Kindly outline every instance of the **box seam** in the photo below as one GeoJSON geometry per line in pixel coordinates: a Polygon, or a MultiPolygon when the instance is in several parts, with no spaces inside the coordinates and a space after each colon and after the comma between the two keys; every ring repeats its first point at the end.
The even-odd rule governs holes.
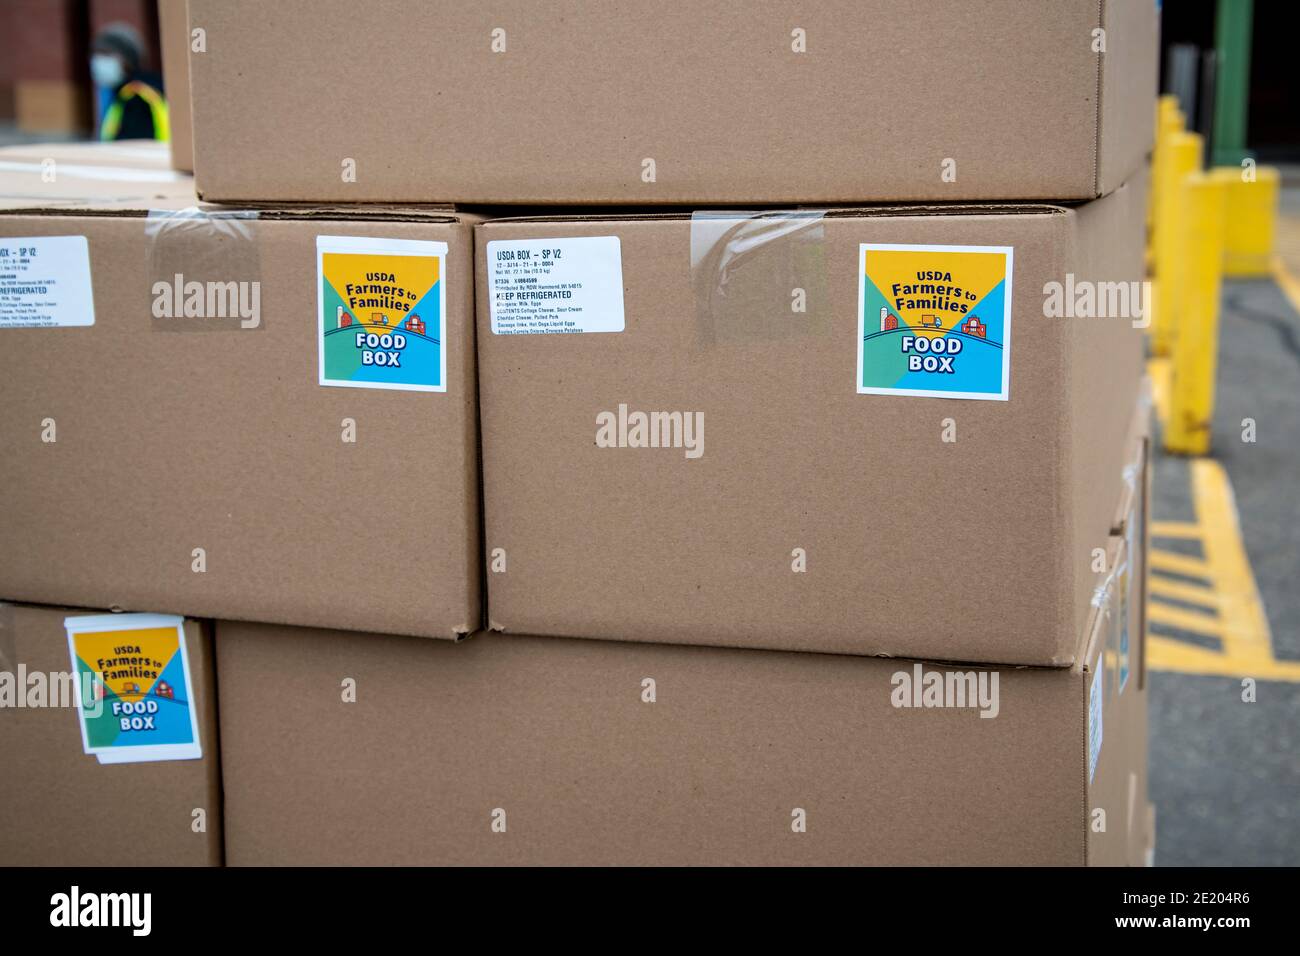
{"type": "MultiPolygon", "coordinates": [[[[1093,156],[1093,196],[1101,196],[1101,160],[1103,136],[1103,98],[1105,90],[1104,78],[1105,74],[1104,64],[1106,55],[1104,51],[1096,55],[1096,96],[1094,118],[1094,126],[1095,130],[1093,156]]],[[[1102,37],[1105,37],[1105,22],[1106,0],[1098,0],[1097,19],[1098,29],[1102,31],[1102,37]]]]}
{"type": "Polygon", "coordinates": [[[1090,863],[1089,835],[1091,824],[1089,765],[1090,742],[1089,727],[1090,712],[1089,705],[1090,682],[1088,678],[1088,672],[1085,668],[1081,673],[1080,690],[1080,733],[1082,746],[1077,751],[1080,757],[1079,770],[1082,786],[1082,812],[1081,817],[1082,827],[1081,831],[1082,847],[1081,858],[1083,867],[1087,867],[1090,863]]]}
{"type": "MultiPolygon", "coordinates": [[[[1074,604],[1078,588],[1076,563],[1077,529],[1075,511],[1074,458],[1075,425],[1073,418],[1075,379],[1072,358],[1073,347],[1072,328],[1067,325],[1058,340],[1059,348],[1057,355],[1058,379],[1061,383],[1059,418],[1066,423],[1064,434],[1058,433],[1059,449],[1055,458],[1058,472],[1053,483],[1057,495],[1056,508],[1064,517],[1064,531],[1061,550],[1057,555],[1057,580],[1066,583],[1065,589],[1056,589],[1058,632],[1074,636],[1077,628],[1074,604]]],[[[1056,248],[1053,276],[1064,276],[1067,266],[1067,258],[1071,251],[1077,230],[1063,224],[1061,236],[1056,248]]],[[[1078,639],[1075,635],[1068,643],[1067,655],[1062,661],[1066,666],[1077,663],[1078,639]]],[[[1058,643],[1057,652],[1064,650],[1058,643]]]]}

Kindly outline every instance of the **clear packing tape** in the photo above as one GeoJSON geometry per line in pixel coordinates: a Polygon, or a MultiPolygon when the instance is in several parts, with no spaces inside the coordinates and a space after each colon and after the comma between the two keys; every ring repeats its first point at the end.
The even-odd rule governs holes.
{"type": "Polygon", "coordinates": [[[176,210],[151,210],[145,221],[149,305],[154,331],[209,332],[258,330],[263,328],[261,302],[261,260],[255,232],[258,211],[243,209],[219,210],[192,207],[176,210]]]}
{"type": "Polygon", "coordinates": [[[1139,483],[1142,472],[1141,463],[1131,463],[1124,466],[1122,473],[1122,478],[1124,485],[1130,493],[1135,495],[1140,492],[1139,483]]]}
{"type": "Polygon", "coordinates": [[[830,333],[831,327],[824,234],[824,212],[819,210],[757,211],[696,211],[691,219],[691,272],[698,332],[702,343],[709,345],[830,333]]]}
{"type": "Polygon", "coordinates": [[[1122,558],[1116,562],[1114,566],[1106,572],[1102,579],[1095,587],[1091,600],[1091,605],[1104,611],[1111,606],[1116,591],[1128,569],[1128,556],[1126,551],[1122,558]]]}

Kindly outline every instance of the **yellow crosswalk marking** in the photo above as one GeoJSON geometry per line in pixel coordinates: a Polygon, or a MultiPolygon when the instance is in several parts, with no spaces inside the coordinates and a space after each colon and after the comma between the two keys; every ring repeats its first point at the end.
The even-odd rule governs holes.
{"type": "Polygon", "coordinates": [[[1193,611],[1153,601],[1148,607],[1148,623],[1155,623],[1200,635],[1222,639],[1222,627],[1216,615],[1193,611]]]}
{"type": "Polygon", "coordinates": [[[1157,550],[1153,548],[1150,558],[1150,567],[1154,570],[1202,578],[1210,578],[1210,566],[1204,559],[1178,553],[1157,550]]]}
{"type": "Polygon", "coordinates": [[[1151,521],[1150,533],[1152,537],[1198,539],[1202,533],[1200,525],[1195,522],[1167,521],[1151,521]]]}
{"type": "Polygon", "coordinates": [[[1152,522],[1152,538],[1199,540],[1204,559],[1151,547],[1147,622],[1218,639],[1222,649],[1210,649],[1164,635],[1147,633],[1149,667],[1177,672],[1300,682],[1300,661],[1279,661],[1273,655],[1271,631],[1242,540],[1236,503],[1227,474],[1217,461],[1196,458],[1190,462],[1192,489],[1197,518],[1196,522],[1152,522]],[[1208,584],[1199,586],[1161,576],[1170,573],[1203,578],[1208,584]],[[1194,610],[1165,603],[1170,599],[1200,604],[1204,610],[1194,610]]]}
{"type": "Polygon", "coordinates": [[[1202,606],[1211,612],[1217,611],[1220,604],[1220,597],[1211,585],[1195,585],[1162,577],[1153,577],[1148,582],[1149,594],[1161,598],[1188,602],[1202,606]]]}

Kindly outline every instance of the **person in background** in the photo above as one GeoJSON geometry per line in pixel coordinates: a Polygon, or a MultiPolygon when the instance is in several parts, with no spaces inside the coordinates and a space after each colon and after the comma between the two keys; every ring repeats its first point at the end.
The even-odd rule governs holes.
{"type": "Polygon", "coordinates": [[[140,35],[126,23],[110,23],[95,36],[91,49],[91,74],[96,87],[108,92],[109,100],[100,122],[100,140],[149,139],[169,140],[168,112],[160,78],[141,69],[144,51],[140,35]]]}

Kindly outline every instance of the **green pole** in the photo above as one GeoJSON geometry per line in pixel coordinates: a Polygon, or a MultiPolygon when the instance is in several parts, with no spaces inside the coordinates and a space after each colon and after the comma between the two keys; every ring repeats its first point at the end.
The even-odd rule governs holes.
{"type": "Polygon", "coordinates": [[[1218,0],[1215,41],[1216,45],[1214,123],[1211,157],[1215,165],[1239,165],[1243,159],[1251,155],[1246,148],[1246,139],[1253,11],[1253,0],[1218,0]]]}

